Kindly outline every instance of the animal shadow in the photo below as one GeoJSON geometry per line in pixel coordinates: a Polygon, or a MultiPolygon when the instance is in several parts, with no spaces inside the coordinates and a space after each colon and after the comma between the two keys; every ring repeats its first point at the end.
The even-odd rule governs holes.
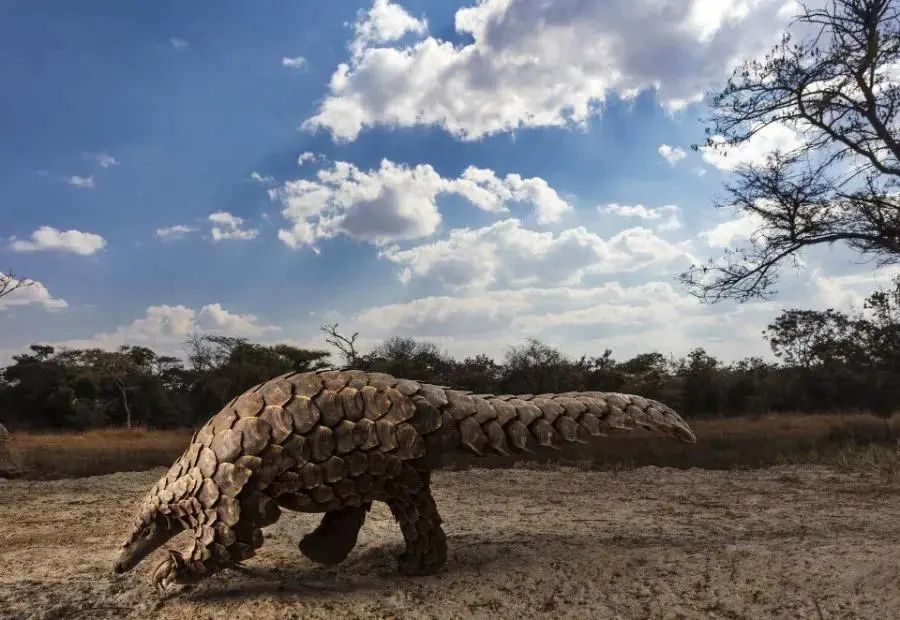
{"type": "Polygon", "coordinates": [[[231,569],[225,577],[217,575],[189,590],[182,590],[182,596],[195,601],[226,601],[264,596],[280,598],[339,598],[347,594],[397,588],[398,584],[440,579],[445,576],[483,575],[487,572],[503,572],[520,565],[534,554],[527,549],[532,545],[524,541],[503,541],[477,540],[470,536],[452,537],[448,538],[449,553],[448,560],[444,567],[433,576],[407,577],[397,572],[397,558],[403,550],[402,546],[393,544],[365,547],[356,550],[342,563],[333,567],[313,565],[299,555],[296,564],[285,566],[251,566],[231,569]]]}

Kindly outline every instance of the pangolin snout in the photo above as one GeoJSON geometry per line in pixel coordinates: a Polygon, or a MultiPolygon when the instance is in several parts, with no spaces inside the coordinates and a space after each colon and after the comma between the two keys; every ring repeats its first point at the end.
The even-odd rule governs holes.
{"type": "Polygon", "coordinates": [[[128,548],[124,548],[114,563],[113,568],[113,572],[120,574],[126,572],[131,569],[134,563],[128,548]]]}

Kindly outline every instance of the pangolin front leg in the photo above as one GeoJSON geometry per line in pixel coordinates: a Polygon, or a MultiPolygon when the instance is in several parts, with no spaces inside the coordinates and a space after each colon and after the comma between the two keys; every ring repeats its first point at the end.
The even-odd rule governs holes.
{"type": "Polygon", "coordinates": [[[280,510],[275,501],[265,494],[258,491],[247,489],[236,498],[240,507],[237,512],[240,516],[232,525],[220,520],[213,523],[200,524],[194,530],[193,542],[183,555],[173,550],[157,565],[152,574],[151,582],[160,593],[177,584],[184,585],[194,583],[211,574],[232,567],[253,556],[262,545],[264,538],[261,528],[275,522],[280,517],[280,510]]]}
{"type": "Polygon", "coordinates": [[[372,504],[368,503],[360,506],[348,507],[328,512],[324,516],[319,526],[312,532],[303,537],[299,544],[299,549],[306,557],[315,562],[328,565],[337,564],[344,560],[356,545],[359,532],[365,521],[366,514],[372,504]]]}
{"type": "Polygon", "coordinates": [[[400,479],[403,483],[394,487],[394,492],[386,501],[392,513],[400,525],[406,546],[404,553],[399,557],[398,568],[401,573],[408,576],[431,575],[438,571],[445,562],[447,553],[446,538],[441,526],[442,522],[430,489],[430,472],[418,471],[407,465],[400,479]]]}

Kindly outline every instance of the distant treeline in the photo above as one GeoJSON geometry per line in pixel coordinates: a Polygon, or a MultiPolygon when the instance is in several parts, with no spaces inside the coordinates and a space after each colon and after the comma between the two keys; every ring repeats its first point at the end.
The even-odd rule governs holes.
{"type": "Polygon", "coordinates": [[[533,393],[594,390],[637,393],[669,403],[689,417],[716,417],[786,411],[866,410],[884,414],[900,409],[900,276],[889,289],[874,292],[855,316],[836,311],[786,310],[763,333],[779,362],[774,364],[754,357],[725,365],[699,347],[680,359],[649,352],[620,362],[608,350],[595,357],[571,359],[536,339],[509,348],[501,364],[484,354],[455,360],[433,344],[408,338],[392,337],[367,354],[357,354],[353,337],[342,336],[335,326],[325,326],[329,342],[337,346],[342,360],[332,363],[328,351],[302,349],[286,345],[263,346],[240,338],[196,334],[185,343],[186,361],[158,354],[146,347],[125,346],[116,351],[64,349],[35,344],[0,373],[0,421],[12,429],[81,428],[126,425],[161,427],[193,426],[207,418],[235,395],[264,380],[283,373],[344,365],[488,393],[533,393]]]}

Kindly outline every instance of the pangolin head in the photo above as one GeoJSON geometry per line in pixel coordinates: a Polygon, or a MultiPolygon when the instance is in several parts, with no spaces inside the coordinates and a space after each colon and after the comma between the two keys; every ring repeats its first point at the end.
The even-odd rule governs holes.
{"type": "Polygon", "coordinates": [[[166,542],[183,529],[179,521],[159,512],[159,500],[154,501],[152,493],[142,504],[139,513],[134,522],[134,526],[127,540],[122,544],[120,553],[114,564],[113,570],[117,573],[121,573],[131,570],[144,558],[166,542]]]}

